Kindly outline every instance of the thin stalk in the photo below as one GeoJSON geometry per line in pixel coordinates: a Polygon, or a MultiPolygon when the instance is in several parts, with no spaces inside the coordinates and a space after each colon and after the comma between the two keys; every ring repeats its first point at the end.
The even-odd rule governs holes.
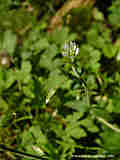
{"type": "MultiPolygon", "coordinates": [[[[82,78],[83,83],[83,87],[84,87],[87,99],[87,103],[89,107],[90,105],[89,98],[88,89],[86,85],[86,84],[82,78]]],[[[81,79],[74,66],[72,64],[72,70],[74,74],[77,78],[81,79]]]]}
{"type": "Polygon", "coordinates": [[[4,151],[8,151],[13,153],[17,156],[25,158],[33,159],[46,160],[47,158],[35,155],[34,155],[27,153],[26,153],[16,150],[10,148],[5,146],[6,145],[0,144],[0,149],[4,151]]]}
{"type": "Polygon", "coordinates": [[[22,121],[28,119],[33,119],[33,117],[31,116],[26,116],[22,117],[18,119],[14,120],[14,123],[16,123],[20,121],[22,121]]]}
{"type": "Polygon", "coordinates": [[[74,155],[71,157],[78,158],[86,158],[84,159],[88,158],[86,159],[91,158],[89,159],[93,158],[95,159],[98,158],[114,158],[115,156],[111,154],[110,155],[106,155],[102,154],[104,155],[101,154],[97,155],[99,154],[94,155],[87,154],[83,155],[74,155]]]}

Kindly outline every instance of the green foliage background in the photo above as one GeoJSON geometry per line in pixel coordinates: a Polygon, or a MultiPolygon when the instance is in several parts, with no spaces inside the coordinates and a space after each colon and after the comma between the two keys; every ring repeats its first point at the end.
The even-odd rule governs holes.
{"type": "MultiPolygon", "coordinates": [[[[95,154],[96,155],[118,155],[120,147],[120,129],[115,129],[111,127],[120,128],[120,123],[119,119],[120,115],[120,0],[115,0],[111,1],[107,0],[105,2],[97,1],[92,7],[88,5],[87,7],[83,8],[74,9],[64,16],[64,23],[61,29],[51,32],[47,32],[51,18],[66,1],[54,1],[30,0],[26,1],[12,0],[0,0],[0,143],[15,149],[37,155],[45,157],[50,160],[63,160],[72,159],[73,155],[95,154]],[[79,40],[80,53],[75,59],[74,65],[80,77],[76,77],[74,71],[72,70],[73,64],[70,60],[62,56],[62,49],[65,42],[71,40],[79,40]],[[3,65],[4,53],[8,53],[6,57],[7,63],[3,65]],[[66,23],[68,15],[70,18],[69,23],[66,23]],[[104,122],[99,119],[102,118],[104,122]]],[[[11,159],[20,159],[29,160],[26,158],[17,158],[14,154],[1,151],[0,160],[11,159]]],[[[116,160],[120,159],[118,156],[116,160]]]]}

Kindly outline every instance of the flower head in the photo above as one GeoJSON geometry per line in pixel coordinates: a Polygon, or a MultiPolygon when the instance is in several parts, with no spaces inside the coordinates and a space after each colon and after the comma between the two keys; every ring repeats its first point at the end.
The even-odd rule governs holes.
{"type": "Polygon", "coordinates": [[[75,41],[66,41],[63,48],[62,53],[63,56],[66,57],[73,59],[72,60],[79,54],[80,50],[79,46],[78,45],[75,41]]]}

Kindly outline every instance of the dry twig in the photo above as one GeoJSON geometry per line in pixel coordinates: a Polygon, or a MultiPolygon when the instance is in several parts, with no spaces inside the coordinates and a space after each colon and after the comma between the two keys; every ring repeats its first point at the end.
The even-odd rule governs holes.
{"type": "Polygon", "coordinates": [[[88,4],[93,5],[95,1],[96,0],[69,0],[71,1],[67,1],[62,7],[63,8],[60,8],[57,12],[55,16],[52,17],[54,18],[52,18],[50,23],[49,30],[50,31],[54,30],[54,29],[62,24],[62,20],[65,15],[72,9],[75,8],[84,7],[88,5],[88,4]]]}
{"type": "Polygon", "coordinates": [[[99,121],[103,123],[108,127],[117,132],[120,132],[120,129],[115,127],[111,124],[107,122],[107,121],[100,117],[96,117],[99,121]]]}

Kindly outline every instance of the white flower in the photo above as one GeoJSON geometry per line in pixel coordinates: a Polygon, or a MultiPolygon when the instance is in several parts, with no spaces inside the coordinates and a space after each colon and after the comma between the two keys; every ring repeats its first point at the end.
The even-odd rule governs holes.
{"type": "Polygon", "coordinates": [[[79,46],[78,45],[75,41],[66,41],[63,48],[62,55],[70,58],[73,58],[79,54],[80,50],[79,46]]]}

